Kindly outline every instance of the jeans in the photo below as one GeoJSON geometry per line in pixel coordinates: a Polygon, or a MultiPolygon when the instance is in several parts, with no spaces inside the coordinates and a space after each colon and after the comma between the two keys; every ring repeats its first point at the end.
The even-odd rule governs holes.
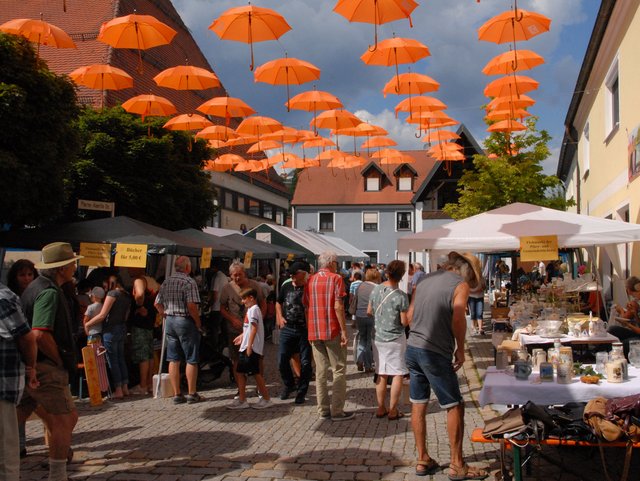
{"type": "Polygon", "coordinates": [[[344,412],[344,405],[346,398],[346,370],[347,350],[346,346],[341,346],[341,337],[337,336],[329,341],[311,341],[313,351],[313,355],[316,365],[316,388],[318,411],[319,415],[324,415],[329,414],[333,417],[341,416],[344,412]],[[329,399],[328,384],[328,375],[330,369],[333,374],[332,391],[331,400],[329,399]]]}
{"type": "Polygon", "coordinates": [[[308,332],[306,327],[289,327],[285,325],[280,331],[279,350],[278,357],[280,374],[284,384],[289,390],[295,390],[295,382],[290,363],[293,354],[300,352],[301,370],[301,374],[297,389],[299,393],[303,395],[307,393],[312,374],[311,353],[311,346],[308,340],[308,332]]]}
{"type": "Polygon", "coordinates": [[[121,324],[112,327],[108,332],[103,332],[103,344],[107,351],[107,359],[110,370],[114,388],[128,385],[128,372],[125,357],[124,348],[126,333],[126,324],[121,324]]]}
{"type": "Polygon", "coordinates": [[[468,300],[468,304],[470,315],[471,321],[478,320],[483,320],[484,298],[476,298],[469,296],[468,300]]]}
{"type": "Polygon", "coordinates": [[[356,318],[359,342],[358,343],[356,357],[356,362],[363,365],[365,369],[371,369],[373,366],[373,362],[372,343],[373,339],[375,322],[373,317],[357,317],[356,318]]]}

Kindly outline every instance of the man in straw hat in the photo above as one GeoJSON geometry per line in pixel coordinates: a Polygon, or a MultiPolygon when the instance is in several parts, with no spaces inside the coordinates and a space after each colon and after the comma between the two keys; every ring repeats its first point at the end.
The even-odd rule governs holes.
{"type": "Polygon", "coordinates": [[[76,261],[82,256],[75,255],[69,243],[57,242],[45,246],[42,250],[42,261],[35,265],[40,274],[27,288],[21,298],[24,312],[31,325],[36,337],[38,349],[36,368],[37,376],[40,385],[38,389],[27,388],[18,409],[21,423],[37,408],[49,434],[49,481],[60,481],[67,480],[66,464],[71,452],[71,438],[78,416],[68,385],[68,373],[75,371],[77,365],[76,352],[69,306],[60,286],[72,280],[76,269],[76,261]]]}
{"type": "Polygon", "coordinates": [[[441,407],[447,410],[447,425],[451,457],[448,473],[450,479],[485,479],[488,475],[486,470],[466,465],[463,459],[462,447],[464,428],[464,404],[456,373],[465,362],[464,347],[466,328],[465,312],[470,288],[475,288],[482,278],[480,261],[472,254],[451,252],[439,270],[425,276],[417,286],[409,308],[410,330],[406,355],[407,366],[410,373],[410,397],[412,404],[412,424],[418,455],[416,474],[422,476],[434,473],[439,464],[428,454],[426,444],[426,414],[431,388],[435,394],[441,407]]]}

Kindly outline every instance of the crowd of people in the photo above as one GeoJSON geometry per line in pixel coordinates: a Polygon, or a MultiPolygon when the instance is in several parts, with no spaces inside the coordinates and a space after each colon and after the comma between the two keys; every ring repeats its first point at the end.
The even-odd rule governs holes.
{"type": "Polygon", "coordinates": [[[451,449],[449,479],[485,479],[487,471],[464,464],[462,454],[464,407],[456,374],[464,362],[465,311],[471,291],[483,288],[479,260],[470,254],[451,253],[437,272],[426,274],[420,264],[409,265],[411,280],[405,293],[399,286],[408,269],[403,261],[395,260],[384,266],[352,265],[348,272],[340,269],[335,252],[323,252],[317,259],[317,270],[303,260],[291,263],[276,289],[273,277],[264,280],[250,279],[244,265],[237,260],[228,265],[228,279],[219,265],[213,267],[204,294],[195,281],[189,257],[176,257],[173,273],[160,284],[141,271],[128,273],[132,283],[127,287],[119,275],[111,273],[101,285],[74,286],[74,299],[70,297],[78,257],[67,243],[53,243],[42,249],[42,263],[15,262],[9,275],[9,288],[0,288],[0,348],[10,363],[2,366],[2,376],[12,378],[11,391],[2,393],[3,442],[12,446],[0,459],[0,468],[15,475],[21,447],[17,428],[35,410],[49,431],[49,480],[66,480],[66,462],[72,456],[71,436],[78,417],[69,387],[69,377],[77,371],[77,341],[104,344],[114,399],[151,394],[154,352],[154,332],[163,321],[170,384],[175,404],[193,404],[205,399],[198,391],[198,365],[203,329],[202,310],[205,295],[210,318],[219,329],[220,345],[229,356],[238,391],[229,409],[264,409],[273,406],[267,384],[277,380],[265,379],[264,349],[271,303],[278,342],[277,366],[281,379],[280,400],[294,395],[294,404],[305,404],[314,371],[317,416],[337,422],[352,420],[355,413],[345,410],[347,391],[347,317],[350,313],[359,334],[355,361],[359,372],[374,374],[377,408],[374,416],[393,421],[405,416],[399,407],[403,380],[409,378],[413,428],[418,456],[415,471],[420,477],[435,472],[439,465],[426,450],[426,408],[432,390],[446,412],[451,449]],[[258,402],[247,401],[247,378],[253,377],[259,394],[258,402]],[[132,387],[128,358],[139,366],[138,384],[132,387]]]}

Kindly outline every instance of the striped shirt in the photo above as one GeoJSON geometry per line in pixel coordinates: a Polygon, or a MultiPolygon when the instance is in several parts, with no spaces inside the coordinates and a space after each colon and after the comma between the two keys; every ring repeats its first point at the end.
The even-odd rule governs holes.
{"type": "Polygon", "coordinates": [[[155,303],[163,306],[166,315],[173,316],[190,317],[187,305],[189,303],[200,304],[200,297],[197,285],[194,279],[193,279],[186,274],[181,272],[177,272],[165,280],[162,285],[156,298],[155,303]]]}
{"type": "Polygon", "coordinates": [[[308,309],[307,313],[308,329],[308,341],[325,341],[330,340],[340,335],[340,326],[337,315],[335,311],[335,302],[346,296],[344,282],[340,275],[323,268],[310,277],[305,287],[304,302],[308,309]]]}
{"type": "Polygon", "coordinates": [[[25,384],[25,367],[21,359],[21,355],[17,345],[18,338],[29,333],[30,329],[20,307],[19,298],[9,289],[0,283],[0,400],[17,404],[21,397],[25,384]]]}

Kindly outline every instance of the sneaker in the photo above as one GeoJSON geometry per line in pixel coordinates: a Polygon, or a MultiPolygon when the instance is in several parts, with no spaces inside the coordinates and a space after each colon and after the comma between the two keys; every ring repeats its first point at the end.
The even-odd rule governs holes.
{"type": "Polygon", "coordinates": [[[186,401],[188,404],[192,404],[200,402],[204,400],[204,397],[203,397],[196,392],[197,393],[192,394],[188,394],[186,397],[186,401]]]}
{"type": "Polygon", "coordinates": [[[241,401],[238,399],[234,399],[233,403],[227,406],[227,409],[234,410],[238,410],[247,409],[251,407],[249,403],[245,400],[246,401],[241,401]]]}
{"type": "Polygon", "coordinates": [[[351,412],[344,412],[340,415],[330,417],[332,421],[341,421],[350,420],[354,418],[355,417],[355,413],[351,412]]]}
{"type": "Polygon", "coordinates": [[[173,399],[173,404],[182,404],[186,402],[187,401],[184,396],[180,394],[181,395],[174,396],[173,399]]]}
{"type": "Polygon", "coordinates": [[[280,399],[283,400],[287,400],[289,397],[291,393],[295,392],[295,390],[294,388],[290,388],[286,386],[282,388],[280,395],[280,399]]]}
{"type": "Polygon", "coordinates": [[[251,407],[255,409],[263,409],[271,407],[273,404],[271,400],[267,400],[263,398],[260,398],[258,402],[252,404],[251,407]]]}
{"type": "Polygon", "coordinates": [[[295,404],[304,404],[305,402],[305,393],[301,392],[298,392],[295,398],[295,404]]]}

